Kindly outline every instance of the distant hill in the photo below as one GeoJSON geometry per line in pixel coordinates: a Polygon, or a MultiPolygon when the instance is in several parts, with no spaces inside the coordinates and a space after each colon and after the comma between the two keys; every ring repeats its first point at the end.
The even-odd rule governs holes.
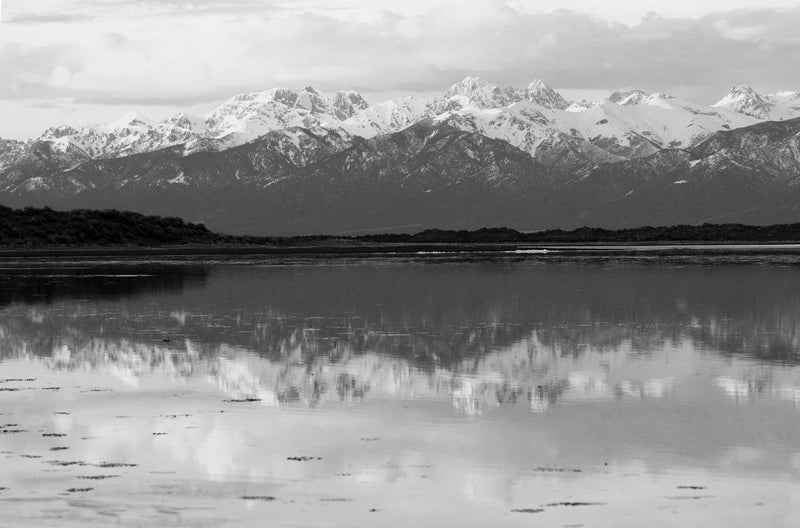
{"type": "Polygon", "coordinates": [[[201,224],[189,223],[177,217],[148,216],[127,211],[82,209],[70,211],[56,211],[47,207],[16,209],[0,206],[0,247],[20,248],[85,247],[152,247],[182,245],[205,246],[209,245],[240,246],[325,247],[342,251],[358,248],[362,250],[388,245],[413,246],[439,244],[480,245],[503,244],[644,244],[671,243],[763,243],[800,242],[800,223],[759,226],[736,224],[711,224],[652,227],[612,230],[585,227],[569,231],[553,230],[525,233],[509,228],[484,228],[472,231],[431,229],[412,234],[388,234],[352,236],[257,237],[225,235],[214,233],[201,224]]]}
{"type": "Polygon", "coordinates": [[[19,247],[80,246],[155,246],[171,244],[204,244],[224,241],[227,237],[213,233],[200,224],[188,223],[179,218],[148,216],[136,213],[112,210],[77,210],[65,212],[44,208],[32,208],[16,209],[0,206],[0,245],[19,247]]]}

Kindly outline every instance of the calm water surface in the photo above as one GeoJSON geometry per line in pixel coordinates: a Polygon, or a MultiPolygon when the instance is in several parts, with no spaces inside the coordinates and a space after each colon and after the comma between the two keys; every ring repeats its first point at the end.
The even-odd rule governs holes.
{"type": "Polygon", "coordinates": [[[535,255],[477,260],[442,258],[287,260],[272,258],[119,262],[80,260],[0,261],[0,526],[588,526],[800,526],[800,258],[790,256],[687,258],[557,258],[535,255]]]}

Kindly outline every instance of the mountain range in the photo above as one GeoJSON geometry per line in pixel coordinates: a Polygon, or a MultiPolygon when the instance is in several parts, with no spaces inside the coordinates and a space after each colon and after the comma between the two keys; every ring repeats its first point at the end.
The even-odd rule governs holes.
{"type": "Polygon", "coordinates": [[[235,96],[201,117],[178,114],[153,125],[132,113],[111,124],[79,128],[61,126],[48,129],[38,138],[26,141],[0,140],[0,203],[7,206],[46,205],[56,208],[113,208],[181,217],[219,231],[237,234],[282,235],[414,231],[430,227],[465,229],[502,225],[522,230],[592,226],[611,228],[710,222],[777,223],[800,221],[800,92],[764,95],[744,86],[735,87],[715,105],[703,106],[659,93],[615,92],[603,100],[570,102],[539,79],[522,88],[504,87],[470,76],[436,97],[408,96],[372,106],[354,90],[327,94],[310,87],[298,91],[281,88],[235,96]]]}

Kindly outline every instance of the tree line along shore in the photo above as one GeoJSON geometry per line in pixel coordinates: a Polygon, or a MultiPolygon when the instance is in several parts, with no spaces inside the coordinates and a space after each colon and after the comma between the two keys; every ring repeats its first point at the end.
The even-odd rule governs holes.
{"type": "Polygon", "coordinates": [[[0,206],[0,246],[7,248],[155,247],[172,246],[256,246],[293,247],[314,245],[343,246],[429,244],[570,244],[581,245],[604,244],[636,244],[763,243],[768,244],[800,242],[800,223],[759,226],[738,224],[705,224],[608,229],[587,227],[570,230],[557,229],[523,233],[506,227],[471,230],[427,229],[413,234],[396,233],[344,236],[332,235],[276,237],[238,236],[214,233],[201,224],[187,222],[180,218],[155,216],[116,210],[87,210],[58,211],[45,207],[16,209],[0,206]]]}

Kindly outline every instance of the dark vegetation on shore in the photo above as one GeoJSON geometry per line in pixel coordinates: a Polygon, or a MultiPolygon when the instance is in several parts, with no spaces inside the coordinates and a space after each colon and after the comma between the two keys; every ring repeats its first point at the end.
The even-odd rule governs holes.
{"type": "Polygon", "coordinates": [[[370,235],[358,237],[362,241],[381,243],[444,243],[448,242],[477,243],[505,242],[512,243],[571,244],[643,244],[666,243],[693,243],[714,242],[725,243],[766,242],[770,243],[787,242],[800,242],[800,223],[757,226],[738,224],[711,224],[629,228],[612,230],[599,228],[584,227],[567,231],[558,229],[526,233],[507,228],[486,228],[473,231],[452,231],[435,229],[427,230],[412,235],[400,234],[370,235]]]}
{"type": "Polygon", "coordinates": [[[13,209],[0,206],[0,245],[16,247],[33,247],[118,246],[122,245],[139,246],[153,246],[173,244],[203,244],[220,242],[225,238],[209,231],[203,225],[187,223],[179,218],[167,218],[113,210],[77,210],[65,212],[44,208],[13,209]]]}
{"type": "Polygon", "coordinates": [[[189,223],[174,217],[148,216],[133,212],[110,210],[88,210],[56,211],[49,208],[35,208],[13,209],[0,206],[0,246],[15,248],[82,247],[151,247],[181,245],[227,245],[272,246],[395,244],[615,244],[693,243],[711,242],[726,243],[761,243],[800,242],[800,223],[763,226],[755,226],[736,224],[711,224],[637,228],[613,230],[585,227],[569,231],[554,230],[526,233],[507,228],[486,228],[473,231],[459,231],[431,229],[414,234],[380,234],[357,236],[262,237],[223,235],[211,232],[202,224],[189,223]]]}

